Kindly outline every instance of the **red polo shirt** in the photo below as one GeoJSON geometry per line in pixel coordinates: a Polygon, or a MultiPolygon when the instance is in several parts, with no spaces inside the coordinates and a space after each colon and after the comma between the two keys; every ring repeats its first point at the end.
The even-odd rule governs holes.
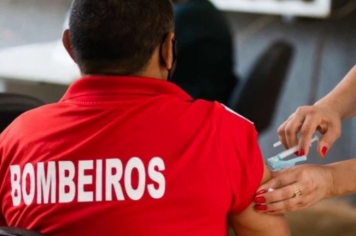
{"type": "Polygon", "coordinates": [[[183,91],[171,83],[149,78],[127,77],[86,77],[73,84],[59,103],[48,105],[21,115],[0,137],[0,224],[31,229],[53,236],[104,235],[193,235],[227,235],[227,214],[241,212],[250,204],[261,181],[263,172],[263,164],[253,124],[230,111],[220,104],[200,100],[194,101],[183,91]]]}

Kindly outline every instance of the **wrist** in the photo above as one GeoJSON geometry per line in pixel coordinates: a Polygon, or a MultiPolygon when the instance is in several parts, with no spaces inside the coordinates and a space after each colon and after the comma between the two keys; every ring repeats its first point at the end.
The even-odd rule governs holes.
{"type": "Polygon", "coordinates": [[[330,166],[323,166],[324,169],[326,173],[326,178],[325,178],[327,183],[326,186],[326,193],[325,198],[333,198],[337,196],[337,192],[335,188],[336,184],[335,183],[335,170],[333,166],[329,165],[330,166]]]}
{"type": "Polygon", "coordinates": [[[343,103],[335,99],[328,98],[324,98],[314,104],[314,106],[328,110],[329,110],[336,114],[340,120],[342,120],[346,118],[346,115],[343,108],[343,103]]]}

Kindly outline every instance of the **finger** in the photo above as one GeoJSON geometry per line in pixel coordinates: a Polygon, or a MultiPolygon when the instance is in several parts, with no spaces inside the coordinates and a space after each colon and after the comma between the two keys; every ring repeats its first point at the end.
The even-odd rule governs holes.
{"type": "Polygon", "coordinates": [[[302,116],[299,114],[295,114],[289,121],[286,125],[285,130],[285,135],[288,147],[289,149],[298,145],[298,134],[303,124],[304,120],[304,116],[302,116]]]}
{"type": "Polygon", "coordinates": [[[268,205],[265,211],[266,212],[282,213],[287,212],[293,212],[299,210],[303,208],[302,198],[301,197],[297,197],[288,200],[275,203],[268,205]]]}
{"type": "Polygon", "coordinates": [[[319,142],[318,148],[318,152],[320,156],[320,157],[324,158],[327,154],[330,149],[334,143],[341,135],[341,129],[342,128],[333,126],[334,127],[330,127],[322,137],[319,142]]]}
{"type": "Polygon", "coordinates": [[[288,171],[290,172],[285,172],[285,173],[278,176],[277,176],[268,182],[264,184],[260,187],[258,191],[270,189],[269,188],[275,189],[273,190],[279,189],[285,186],[287,186],[296,182],[297,180],[297,172],[293,171],[288,171]]]}
{"type": "Polygon", "coordinates": [[[265,212],[265,214],[272,215],[280,215],[285,216],[283,214],[284,212],[268,211],[270,212],[265,212]]]}
{"type": "Polygon", "coordinates": [[[311,141],[312,137],[316,131],[318,126],[321,121],[317,116],[318,115],[309,115],[311,116],[307,116],[301,128],[300,144],[299,142],[301,152],[305,151],[304,152],[304,155],[308,155],[309,153],[311,141]]]}
{"type": "MultiPolygon", "coordinates": [[[[292,185],[288,185],[280,189],[275,190],[271,192],[266,193],[266,194],[262,196],[260,196],[265,198],[265,202],[266,204],[270,204],[278,202],[283,201],[290,199],[294,197],[295,189],[296,188],[292,185]]],[[[257,203],[258,205],[258,202],[257,203]]]]}
{"type": "Polygon", "coordinates": [[[279,127],[277,132],[278,134],[279,139],[285,148],[288,149],[288,145],[287,140],[285,134],[285,127],[286,125],[289,120],[289,119],[286,121],[279,127]]]}
{"type": "MultiPolygon", "coordinates": [[[[287,212],[286,210],[282,210],[272,211],[273,210],[269,211],[269,210],[263,213],[266,213],[264,214],[273,215],[282,215],[287,212]]],[[[291,210],[291,212],[294,212],[303,210],[308,208],[307,206],[301,203],[299,203],[299,206],[295,209],[291,210]]]]}

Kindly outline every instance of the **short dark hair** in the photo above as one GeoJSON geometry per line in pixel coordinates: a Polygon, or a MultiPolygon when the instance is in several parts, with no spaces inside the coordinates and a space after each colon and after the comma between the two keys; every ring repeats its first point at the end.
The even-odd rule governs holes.
{"type": "Polygon", "coordinates": [[[170,0],[74,0],[71,11],[70,22],[70,39],[74,56],[81,70],[85,74],[105,74],[114,69],[119,69],[121,74],[129,75],[134,74],[144,69],[152,56],[155,50],[162,42],[167,33],[174,31],[174,14],[172,4],[170,0]]]}

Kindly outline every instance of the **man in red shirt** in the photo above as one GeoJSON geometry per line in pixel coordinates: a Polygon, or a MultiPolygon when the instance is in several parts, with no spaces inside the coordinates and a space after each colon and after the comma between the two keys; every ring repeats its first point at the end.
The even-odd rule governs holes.
{"type": "Polygon", "coordinates": [[[81,69],[83,77],[71,86],[60,102],[42,107],[22,115],[0,136],[0,225],[4,225],[29,229],[53,236],[102,235],[193,235],[227,235],[228,218],[237,235],[287,236],[289,232],[284,217],[256,213],[251,205],[255,192],[261,184],[269,179],[269,171],[265,169],[257,142],[257,135],[253,124],[216,102],[194,101],[178,87],[165,80],[171,76],[175,61],[174,38],[174,15],[170,0],[76,0],[73,5],[69,30],[64,33],[63,40],[65,47],[81,69]]]}

